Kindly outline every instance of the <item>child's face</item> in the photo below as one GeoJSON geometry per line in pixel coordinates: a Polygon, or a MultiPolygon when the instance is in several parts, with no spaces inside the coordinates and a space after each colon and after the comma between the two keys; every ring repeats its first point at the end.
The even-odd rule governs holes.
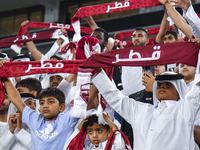
{"type": "Polygon", "coordinates": [[[58,75],[54,76],[51,76],[50,79],[50,87],[52,87],[57,88],[57,87],[60,83],[62,80],[64,78],[58,75]]]}
{"type": "Polygon", "coordinates": [[[160,100],[177,100],[179,96],[179,95],[176,89],[172,83],[168,82],[165,82],[161,83],[163,82],[158,82],[157,84],[156,95],[158,99],[158,100],[162,101],[160,100]]]}
{"type": "Polygon", "coordinates": [[[49,121],[56,120],[57,117],[60,112],[64,111],[63,105],[65,106],[65,104],[64,104],[59,105],[59,101],[54,97],[50,96],[48,97],[44,97],[40,99],[40,112],[42,116],[43,116],[46,121],[49,121]]]}
{"type": "Polygon", "coordinates": [[[35,100],[34,100],[30,98],[28,99],[24,102],[28,107],[29,107],[34,110],[35,110],[36,105],[35,100]]]}
{"type": "Polygon", "coordinates": [[[87,132],[90,142],[96,146],[97,148],[99,145],[99,143],[101,143],[107,140],[108,136],[110,135],[110,131],[108,130],[107,132],[107,127],[104,126],[97,123],[95,123],[91,126],[88,126],[87,128],[87,132]]]}

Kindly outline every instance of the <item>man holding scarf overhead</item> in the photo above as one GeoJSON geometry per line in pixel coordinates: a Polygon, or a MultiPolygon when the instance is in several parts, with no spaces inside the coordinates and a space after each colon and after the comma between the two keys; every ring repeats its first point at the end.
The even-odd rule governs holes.
{"type": "Polygon", "coordinates": [[[134,145],[134,150],[177,150],[186,149],[190,150],[194,149],[193,129],[194,127],[193,125],[196,114],[199,108],[198,91],[193,91],[193,94],[188,95],[185,99],[185,95],[187,91],[186,85],[183,79],[184,77],[183,75],[170,72],[166,72],[161,75],[156,76],[156,81],[153,88],[153,95],[154,105],[141,103],[129,98],[121,93],[109,80],[104,73],[100,68],[96,68],[96,72],[99,74],[93,79],[94,84],[112,107],[130,123],[134,131],[134,138],[135,136],[134,145]]]}

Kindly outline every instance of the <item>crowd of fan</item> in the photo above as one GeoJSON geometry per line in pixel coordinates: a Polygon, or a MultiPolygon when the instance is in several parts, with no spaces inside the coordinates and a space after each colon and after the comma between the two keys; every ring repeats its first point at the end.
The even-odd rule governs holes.
{"type": "MultiPolygon", "coordinates": [[[[4,84],[6,96],[0,109],[0,150],[60,150],[83,149],[87,150],[98,149],[123,150],[127,149],[142,150],[199,150],[200,144],[200,117],[199,113],[200,103],[200,91],[199,80],[194,78],[200,73],[196,71],[196,67],[176,62],[176,64],[168,64],[158,65],[151,67],[150,71],[143,67],[131,67],[123,66],[113,68],[109,71],[113,72],[113,79],[111,82],[106,73],[106,69],[98,68],[94,68],[96,73],[92,80],[87,107],[87,117],[83,119],[70,116],[70,112],[73,110],[75,94],[80,87],[77,87],[77,74],[60,73],[52,74],[40,74],[17,77],[1,78],[4,84]],[[100,97],[99,93],[103,96],[107,103],[103,115],[106,124],[99,123],[99,117],[97,113],[100,97]],[[170,66],[176,66],[170,71],[170,66]]],[[[165,44],[177,42],[185,42],[182,35],[183,34],[193,43],[200,46],[200,20],[194,11],[193,7],[190,0],[170,0],[177,6],[183,9],[183,17],[176,11],[168,0],[159,0],[166,8],[159,31],[153,44],[165,44]],[[167,19],[169,15],[175,24],[176,28],[181,30],[181,36],[174,30],[167,30],[169,23],[167,19]]],[[[109,51],[117,49],[123,49],[120,41],[109,38],[107,32],[96,24],[92,17],[85,18],[93,31],[90,36],[98,39],[100,47],[100,52],[109,51]]],[[[62,38],[58,38],[54,43],[59,49],[51,49],[44,55],[38,50],[32,41],[26,43],[28,49],[36,61],[43,60],[56,60],[61,61],[62,59],[57,51],[65,45],[62,38]]],[[[148,33],[145,29],[139,27],[134,30],[132,37],[132,41],[133,47],[144,46],[149,42],[148,33]]],[[[76,54],[76,41],[68,43],[68,51],[65,60],[76,60],[80,59],[76,54]]],[[[11,60],[15,62],[20,61],[30,61],[29,55],[19,54],[11,60]]],[[[10,59],[0,61],[0,66],[9,63],[10,59]]],[[[22,22],[21,26],[28,25],[29,20],[22,22]]],[[[66,29],[60,29],[63,33],[67,34],[66,29]]],[[[90,55],[96,54],[96,51],[90,55]]]]}

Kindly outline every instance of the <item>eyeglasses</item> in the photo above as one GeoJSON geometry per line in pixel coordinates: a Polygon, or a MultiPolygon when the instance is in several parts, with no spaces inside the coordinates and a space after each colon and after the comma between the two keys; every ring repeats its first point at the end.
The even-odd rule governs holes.
{"type": "Polygon", "coordinates": [[[163,83],[164,83],[167,87],[172,85],[172,83],[168,82],[157,82],[157,88],[160,88],[163,83]]]}

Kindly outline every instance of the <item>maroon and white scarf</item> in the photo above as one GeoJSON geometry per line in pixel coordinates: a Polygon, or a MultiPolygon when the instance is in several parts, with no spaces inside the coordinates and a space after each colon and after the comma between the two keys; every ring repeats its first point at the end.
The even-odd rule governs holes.
{"type": "Polygon", "coordinates": [[[80,34],[82,29],[80,29],[80,23],[79,18],[84,17],[97,15],[111,13],[115,12],[128,10],[140,8],[156,6],[161,5],[158,0],[124,0],[126,1],[122,1],[109,3],[97,5],[82,7],[80,8],[73,17],[71,21],[74,29],[77,34],[80,34]]]}
{"type": "MultiPolygon", "coordinates": [[[[29,75],[33,74],[50,73],[77,73],[78,71],[78,67],[85,61],[83,60],[79,60],[75,61],[25,61],[4,63],[5,64],[1,67],[0,68],[1,77],[13,77],[29,75]]],[[[1,107],[5,97],[4,87],[3,86],[1,78],[0,79],[0,109],[1,107]]]]}
{"type": "MultiPolygon", "coordinates": [[[[92,68],[84,68],[80,67],[79,70],[77,78],[77,89],[75,95],[74,101],[74,105],[72,110],[69,115],[73,117],[80,118],[85,118],[86,116],[87,106],[89,95],[91,81],[91,77],[94,73],[92,68]]],[[[88,59],[91,55],[92,52],[97,51],[99,54],[101,50],[101,48],[97,38],[92,37],[88,36],[84,36],[79,40],[78,45],[76,52],[76,60],[84,60],[88,59]]],[[[100,105],[99,107],[101,107],[101,102],[100,105]]],[[[101,114],[103,113],[101,110],[101,114]]],[[[99,109],[102,110],[104,109],[99,109]]]]}
{"type": "MultiPolygon", "coordinates": [[[[42,40],[46,39],[55,38],[53,37],[58,38],[54,36],[55,34],[53,33],[58,33],[54,30],[51,30],[49,31],[40,32],[36,33],[30,34],[18,36],[9,38],[7,38],[0,40],[0,48],[10,46],[14,44],[24,43],[30,41],[38,40],[42,40]]],[[[59,33],[58,34],[59,36],[59,33]]]]}
{"type": "Polygon", "coordinates": [[[91,56],[91,57],[80,66],[85,67],[109,67],[114,66],[112,67],[121,66],[142,66],[149,65],[147,66],[162,65],[176,63],[181,63],[186,64],[192,66],[197,66],[198,55],[199,51],[199,47],[193,43],[189,42],[178,42],[180,43],[175,43],[161,44],[144,46],[127,48],[111,51],[106,52],[91,56]]]}
{"type": "MultiPolygon", "coordinates": [[[[26,25],[22,27],[21,26],[18,32],[17,37],[21,37],[23,40],[23,36],[24,38],[26,33],[27,33],[28,29],[28,27],[35,28],[44,28],[55,29],[59,29],[63,28],[67,30],[68,31],[74,31],[73,27],[71,25],[67,24],[53,23],[37,22],[32,22],[32,21],[30,22],[26,25]]],[[[91,28],[87,27],[81,27],[81,29],[82,33],[91,34],[92,32],[91,28]]],[[[12,46],[15,50],[16,51],[20,51],[20,50],[22,47],[24,43],[25,42],[21,43],[18,43],[17,41],[17,45],[13,46],[12,46]]],[[[35,40],[37,39],[31,38],[35,40]]],[[[44,34],[43,36],[45,36],[44,34]]]]}

